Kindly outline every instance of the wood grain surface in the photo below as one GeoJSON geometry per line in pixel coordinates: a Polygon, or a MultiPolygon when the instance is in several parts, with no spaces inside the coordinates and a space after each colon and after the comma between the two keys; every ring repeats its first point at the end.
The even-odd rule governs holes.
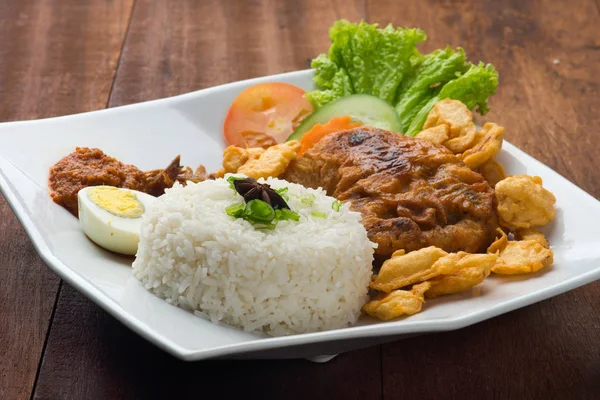
{"type": "MultiPolygon", "coordinates": [[[[82,112],[106,107],[132,5],[130,0],[109,1],[91,0],[86,2],[57,0],[51,1],[19,0],[21,1],[0,1],[0,121],[31,119],[82,112]]],[[[31,243],[4,199],[0,195],[0,399],[28,399],[32,391],[60,281],[37,256],[31,243]]]]}
{"type": "MultiPolygon", "coordinates": [[[[494,63],[501,75],[501,84],[487,118],[506,126],[506,138],[600,199],[600,173],[595,166],[595,154],[600,154],[597,128],[600,124],[600,17],[598,1],[520,0],[488,0],[258,1],[131,0],[49,1],[42,2],[7,0],[0,3],[0,38],[0,121],[66,114],[164,97],[247,78],[307,68],[311,58],[328,49],[327,29],[338,18],[421,27],[428,33],[427,51],[447,44],[464,47],[471,59],[494,63]]],[[[600,283],[597,282],[537,304],[458,331],[433,334],[348,353],[320,366],[303,360],[180,362],[139,337],[69,286],[64,284],[54,305],[59,281],[40,261],[20,226],[3,200],[0,204],[0,318],[7,323],[0,324],[0,399],[133,399],[214,396],[223,397],[385,399],[411,398],[596,399],[600,389],[600,283]]]]}
{"type": "Polygon", "coordinates": [[[220,84],[261,76],[309,68],[310,61],[318,52],[328,49],[328,30],[333,21],[342,18],[358,20],[364,17],[364,6],[361,1],[325,1],[313,0],[291,1],[182,1],[172,2],[145,0],[138,0],[123,51],[122,61],[115,83],[115,88],[110,105],[114,106],[171,96],[220,84]]]}

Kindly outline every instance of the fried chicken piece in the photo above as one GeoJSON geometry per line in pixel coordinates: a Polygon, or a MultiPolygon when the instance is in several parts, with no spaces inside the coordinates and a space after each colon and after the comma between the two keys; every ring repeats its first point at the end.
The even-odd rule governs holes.
{"type": "Polygon", "coordinates": [[[528,229],[520,229],[515,232],[515,238],[518,240],[532,240],[537,242],[546,248],[550,247],[549,243],[544,234],[540,231],[534,228],[530,228],[528,229]]]}
{"type": "Polygon", "coordinates": [[[473,126],[465,130],[464,133],[454,138],[447,140],[443,145],[455,154],[459,154],[465,152],[474,145],[478,141],[479,136],[473,123],[473,126]]]}
{"type": "Polygon", "coordinates": [[[428,282],[424,282],[417,285],[414,285],[410,291],[402,290],[396,290],[392,292],[379,294],[376,298],[363,306],[362,310],[371,316],[384,321],[392,319],[405,315],[409,316],[417,313],[421,311],[422,305],[425,301],[424,294],[432,285],[428,282]]]}
{"type": "Polygon", "coordinates": [[[437,102],[429,113],[427,118],[422,128],[425,129],[441,125],[448,125],[450,138],[454,138],[465,134],[465,131],[475,128],[471,111],[460,101],[451,99],[444,99],[437,102]]]}
{"type": "Polygon", "coordinates": [[[507,177],[506,173],[502,165],[493,159],[486,162],[480,166],[477,170],[477,172],[481,173],[491,187],[495,188],[496,184],[507,177]]]}
{"type": "Polygon", "coordinates": [[[440,295],[457,293],[467,290],[483,281],[490,273],[498,258],[498,254],[474,254],[462,252],[449,254],[438,248],[432,246],[405,254],[403,250],[396,251],[390,259],[384,262],[378,275],[374,276],[370,288],[388,293],[399,288],[426,281],[431,283],[431,288],[427,293],[427,298],[433,298],[440,295]]]}
{"type": "Polygon", "coordinates": [[[553,251],[545,247],[536,240],[522,240],[520,241],[509,241],[506,247],[500,253],[497,262],[492,268],[492,272],[505,275],[524,274],[536,272],[545,267],[553,264],[553,251]]]}
{"type": "Polygon", "coordinates": [[[513,229],[527,229],[536,226],[542,226],[547,224],[553,220],[555,216],[555,206],[556,199],[553,194],[542,186],[543,183],[541,178],[537,176],[521,175],[513,175],[501,181],[496,184],[496,195],[498,203],[498,212],[503,226],[513,229]]]}
{"type": "Polygon", "coordinates": [[[374,276],[370,286],[372,289],[387,292],[416,283],[430,279],[442,273],[452,271],[446,268],[447,263],[437,263],[438,260],[448,255],[444,250],[431,246],[406,254],[403,250],[395,251],[391,258],[385,261],[380,270],[378,275],[374,276]]]}
{"type": "Polygon", "coordinates": [[[223,159],[222,163],[225,173],[232,172],[236,172],[248,159],[248,153],[247,149],[242,148],[234,146],[228,146],[225,150],[223,154],[223,159]]]}
{"type": "Polygon", "coordinates": [[[476,126],[473,121],[473,116],[471,111],[461,101],[449,99],[445,99],[436,103],[428,115],[427,119],[422,128],[427,129],[444,125],[448,127],[448,133],[449,139],[442,144],[455,154],[462,153],[471,147],[475,142],[477,138],[476,126]]]}
{"type": "Polygon", "coordinates": [[[508,244],[508,237],[506,233],[501,228],[497,228],[497,232],[498,232],[500,236],[496,238],[496,240],[491,244],[490,245],[487,250],[487,253],[498,253],[504,250],[508,244]]]}
{"type": "Polygon", "coordinates": [[[481,175],[471,170],[457,157],[447,150],[425,141],[370,127],[360,127],[330,134],[290,164],[282,178],[312,188],[322,187],[328,194],[344,202],[349,202],[352,210],[361,212],[370,239],[378,244],[376,255],[387,258],[396,250],[403,249],[408,252],[430,246],[436,246],[448,252],[468,251],[473,252],[484,251],[493,240],[498,225],[494,192],[481,175]]]}
{"type": "Polygon", "coordinates": [[[300,142],[295,140],[283,143],[268,148],[257,158],[248,158],[235,172],[242,174],[255,179],[273,177],[277,177],[283,173],[291,161],[295,159],[301,147],[300,142]]]}
{"type": "Polygon", "coordinates": [[[266,150],[260,147],[252,148],[243,148],[231,145],[226,148],[223,154],[222,169],[218,170],[214,175],[215,178],[223,178],[226,173],[236,173],[240,167],[241,167],[249,160],[254,160],[259,158],[266,150]]]}
{"type": "Polygon", "coordinates": [[[444,124],[426,129],[418,133],[415,137],[421,139],[426,140],[430,142],[435,144],[442,145],[449,139],[449,129],[447,125],[444,124]]]}
{"type": "Polygon", "coordinates": [[[488,254],[492,253],[498,255],[498,259],[492,269],[492,273],[508,275],[515,274],[523,274],[535,272],[553,263],[553,251],[549,248],[549,244],[543,233],[533,228],[521,229],[517,230],[514,235],[517,240],[513,240],[509,241],[505,232],[501,228],[497,228],[500,235],[487,249],[488,254]]]}
{"type": "Polygon", "coordinates": [[[472,169],[478,168],[495,157],[501,150],[503,138],[504,128],[494,123],[486,123],[478,134],[478,138],[476,144],[464,152],[461,157],[467,166],[472,169]]]}
{"type": "Polygon", "coordinates": [[[427,281],[431,283],[431,287],[426,294],[426,298],[434,298],[439,296],[463,292],[484,281],[489,275],[498,258],[498,254],[479,254],[457,253],[463,256],[459,261],[461,269],[454,273],[447,275],[442,275],[427,281]]]}

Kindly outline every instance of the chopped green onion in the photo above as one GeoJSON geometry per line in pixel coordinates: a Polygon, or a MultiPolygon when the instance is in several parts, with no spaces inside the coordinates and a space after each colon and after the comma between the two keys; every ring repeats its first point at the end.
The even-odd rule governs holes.
{"type": "Polygon", "coordinates": [[[264,224],[255,224],[253,225],[255,229],[264,230],[273,230],[276,228],[277,224],[277,220],[274,220],[274,223],[266,225],[264,224]]]}
{"type": "Polygon", "coordinates": [[[335,200],[332,204],[331,208],[337,212],[339,212],[343,204],[341,201],[337,200],[335,200]]]}
{"type": "Polygon", "coordinates": [[[289,200],[288,189],[289,191],[288,187],[284,187],[282,188],[274,190],[285,200],[289,200]]]}
{"type": "Polygon", "coordinates": [[[251,222],[262,224],[270,224],[275,218],[275,211],[272,206],[265,202],[261,200],[256,199],[248,202],[244,210],[244,219],[245,219],[251,222]]]}
{"type": "Polygon", "coordinates": [[[318,218],[326,218],[327,216],[327,214],[323,212],[313,211],[312,210],[311,215],[318,218]]]}
{"type": "Polygon", "coordinates": [[[281,221],[286,220],[299,221],[300,216],[296,212],[289,209],[277,209],[276,212],[276,219],[281,221]]]}
{"type": "Polygon", "coordinates": [[[227,207],[226,206],[225,212],[226,210],[227,215],[237,218],[242,217],[244,213],[244,209],[245,207],[244,203],[235,203],[231,205],[227,207]]]}
{"type": "Polygon", "coordinates": [[[313,194],[308,194],[303,196],[302,195],[301,202],[304,204],[310,206],[315,202],[316,198],[317,197],[313,194]]]}

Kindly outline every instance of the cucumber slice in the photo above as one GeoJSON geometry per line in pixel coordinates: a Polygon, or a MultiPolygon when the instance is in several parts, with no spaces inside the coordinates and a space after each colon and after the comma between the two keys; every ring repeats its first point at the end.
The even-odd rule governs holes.
{"type": "Polygon", "coordinates": [[[288,137],[286,141],[295,140],[300,140],[304,134],[310,130],[316,123],[325,124],[334,117],[343,116],[351,116],[353,121],[358,121],[367,126],[371,126],[395,132],[400,132],[401,126],[400,120],[394,108],[383,100],[374,96],[363,94],[356,94],[343,97],[322,107],[313,113],[303,121],[293,133],[288,137]]]}

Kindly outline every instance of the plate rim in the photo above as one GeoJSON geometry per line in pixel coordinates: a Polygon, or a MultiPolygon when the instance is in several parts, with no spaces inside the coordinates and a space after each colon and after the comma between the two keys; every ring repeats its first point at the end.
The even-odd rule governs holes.
{"type": "MultiPolygon", "coordinates": [[[[296,346],[351,339],[362,339],[370,337],[389,337],[407,334],[448,331],[457,330],[552,297],[600,279],[600,265],[589,271],[536,291],[516,297],[495,306],[458,317],[437,321],[414,321],[409,325],[398,323],[381,323],[363,326],[356,326],[327,331],[277,337],[262,338],[253,341],[223,345],[197,350],[190,350],[165,337],[142,321],[122,308],[118,303],[58,259],[52,252],[42,237],[35,224],[28,215],[0,169],[0,190],[30,239],[36,251],[51,270],[130,329],[163,350],[184,361],[195,361],[209,358],[224,357],[236,354],[258,352],[296,346]]],[[[202,94],[206,95],[213,91],[267,81],[312,73],[312,69],[308,69],[232,82],[174,96],[98,110],[62,116],[41,119],[0,123],[0,130],[10,125],[31,124],[66,118],[83,118],[90,114],[123,112],[131,109],[168,102],[182,100],[202,94]]],[[[516,147],[505,141],[511,152],[521,153],[556,175],[561,181],[595,202],[600,202],[591,195],[552,169],[516,147]]]]}

